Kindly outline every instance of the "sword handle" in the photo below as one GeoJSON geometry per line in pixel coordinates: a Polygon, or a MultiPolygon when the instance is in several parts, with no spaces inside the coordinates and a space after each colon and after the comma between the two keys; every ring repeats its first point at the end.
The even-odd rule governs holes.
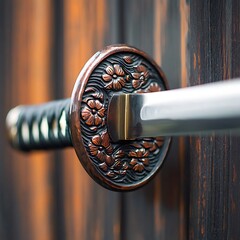
{"type": "Polygon", "coordinates": [[[70,99],[66,99],[64,100],[60,100],[38,105],[22,106],[18,106],[10,110],[7,116],[6,121],[7,128],[10,142],[12,146],[21,150],[26,151],[40,149],[63,148],[63,147],[72,146],[71,136],[69,126],[69,117],[70,99]]]}
{"type": "Polygon", "coordinates": [[[73,146],[80,161],[85,169],[92,178],[106,188],[117,191],[133,190],[147,183],[157,172],[166,156],[171,139],[159,137],[142,138],[125,141],[113,141],[110,136],[109,129],[109,122],[114,121],[116,117],[109,113],[109,103],[114,94],[123,94],[159,91],[168,89],[164,74],[155,62],[147,55],[143,52],[135,48],[124,45],[113,45],[97,53],[85,64],[78,77],[72,93],[71,99],[62,100],[34,106],[20,106],[15,108],[10,111],[7,117],[7,127],[11,144],[18,149],[27,151],[35,149],[45,149],[70,146],[73,146]]]}

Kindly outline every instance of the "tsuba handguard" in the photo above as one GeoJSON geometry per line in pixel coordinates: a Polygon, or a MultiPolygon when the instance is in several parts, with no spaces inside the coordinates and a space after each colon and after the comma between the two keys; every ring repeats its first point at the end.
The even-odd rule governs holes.
{"type": "Polygon", "coordinates": [[[44,149],[51,148],[69,146],[73,146],[81,163],[90,176],[101,185],[109,189],[118,191],[133,190],[145,184],[154,176],[162,164],[168,150],[170,142],[170,137],[157,137],[141,138],[132,140],[113,142],[109,134],[108,127],[108,121],[114,121],[114,116],[109,116],[108,108],[111,97],[115,94],[140,93],[163,91],[168,89],[166,80],[162,71],[156,63],[143,52],[135,48],[125,45],[114,45],[96,53],[85,65],[77,78],[73,91],[71,99],[49,103],[38,106],[20,106],[10,111],[7,118],[7,124],[10,140],[13,146],[22,150],[44,149]]]}

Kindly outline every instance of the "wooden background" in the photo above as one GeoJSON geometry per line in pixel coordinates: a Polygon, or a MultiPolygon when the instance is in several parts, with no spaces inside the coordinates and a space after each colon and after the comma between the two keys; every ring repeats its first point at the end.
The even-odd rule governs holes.
{"type": "Polygon", "coordinates": [[[114,239],[119,240],[134,239],[236,239],[240,234],[238,224],[240,220],[240,169],[239,138],[227,136],[219,137],[214,135],[209,137],[174,138],[169,154],[160,172],[150,184],[135,192],[125,193],[110,192],[97,185],[85,172],[72,149],[24,154],[11,149],[7,143],[4,123],[7,112],[11,107],[21,104],[32,104],[70,96],[76,77],[86,61],[97,51],[107,45],[117,43],[126,43],[142,49],[154,57],[166,74],[171,88],[176,88],[240,76],[240,4],[238,0],[212,0],[206,1],[188,0],[12,0],[0,0],[0,111],[0,239],[48,240],[79,239],[114,239]]]}

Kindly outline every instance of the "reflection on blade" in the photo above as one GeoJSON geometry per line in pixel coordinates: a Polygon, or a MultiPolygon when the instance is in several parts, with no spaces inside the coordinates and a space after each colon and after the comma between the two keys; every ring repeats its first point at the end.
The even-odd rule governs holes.
{"type": "Polygon", "coordinates": [[[114,95],[110,103],[108,117],[108,126],[111,137],[114,141],[132,139],[140,137],[167,136],[198,134],[208,134],[214,131],[225,132],[229,132],[239,134],[240,124],[240,79],[232,80],[173,90],[154,93],[132,94],[128,94],[114,95]]]}

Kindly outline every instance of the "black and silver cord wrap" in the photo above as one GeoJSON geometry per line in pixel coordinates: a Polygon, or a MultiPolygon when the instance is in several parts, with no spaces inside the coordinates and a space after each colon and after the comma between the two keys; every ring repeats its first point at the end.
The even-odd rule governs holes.
{"type": "Polygon", "coordinates": [[[69,146],[73,146],[81,163],[90,176],[97,182],[108,189],[120,191],[132,190],[138,188],[148,182],[156,173],[162,164],[167,153],[171,138],[169,137],[152,137],[132,139],[125,141],[114,141],[110,133],[109,123],[116,120],[115,116],[109,113],[110,102],[114,95],[120,94],[144,93],[149,92],[164,91],[168,89],[167,83],[164,74],[157,64],[145,53],[135,48],[124,45],[113,45],[95,54],[85,65],[81,71],[77,79],[70,99],[55,101],[41,105],[29,106],[20,106],[15,108],[10,111],[7,117],[7,127],[10,140],[12,146],[21,150],[28,151],[36,149],[41,149],[60,148],[69,146]]]}
{"type": "Polygon", "coordinates": [[[171,139],[169,136],[205,133],[215,131],[229,131],[240,132],[240,79],[167,91],[168,87],[164,74],[157,64],[141,51],[125,45],[118,45],[109,47],[102,51],[95,54],[86,64],[80,73],[75,84],[72,94],[71,99],[57,101],[35,106],[20,106],[10,111],[7,118],[7,125],[11,143],[15,147],[21,150],[46,149],[73,146],[83,166],[92,178],[106,188],[119,191],[135,189],[143,185],[153,177],[162,164],[168,150],[171,139]]]}
{"type": "Polygon", "coordinates": [[[13,146],[21,150],[27,151],[32,150],[40,149],[61,148],[69,146],[72,146],[71,135],[69,125],[69,121],[70,99],[54,101],[44,104],[39,105],[23,106],[19,106],[15,108],[10,111],[7,117],[7,121],[10,137],[11,142],[13,146]]]}

